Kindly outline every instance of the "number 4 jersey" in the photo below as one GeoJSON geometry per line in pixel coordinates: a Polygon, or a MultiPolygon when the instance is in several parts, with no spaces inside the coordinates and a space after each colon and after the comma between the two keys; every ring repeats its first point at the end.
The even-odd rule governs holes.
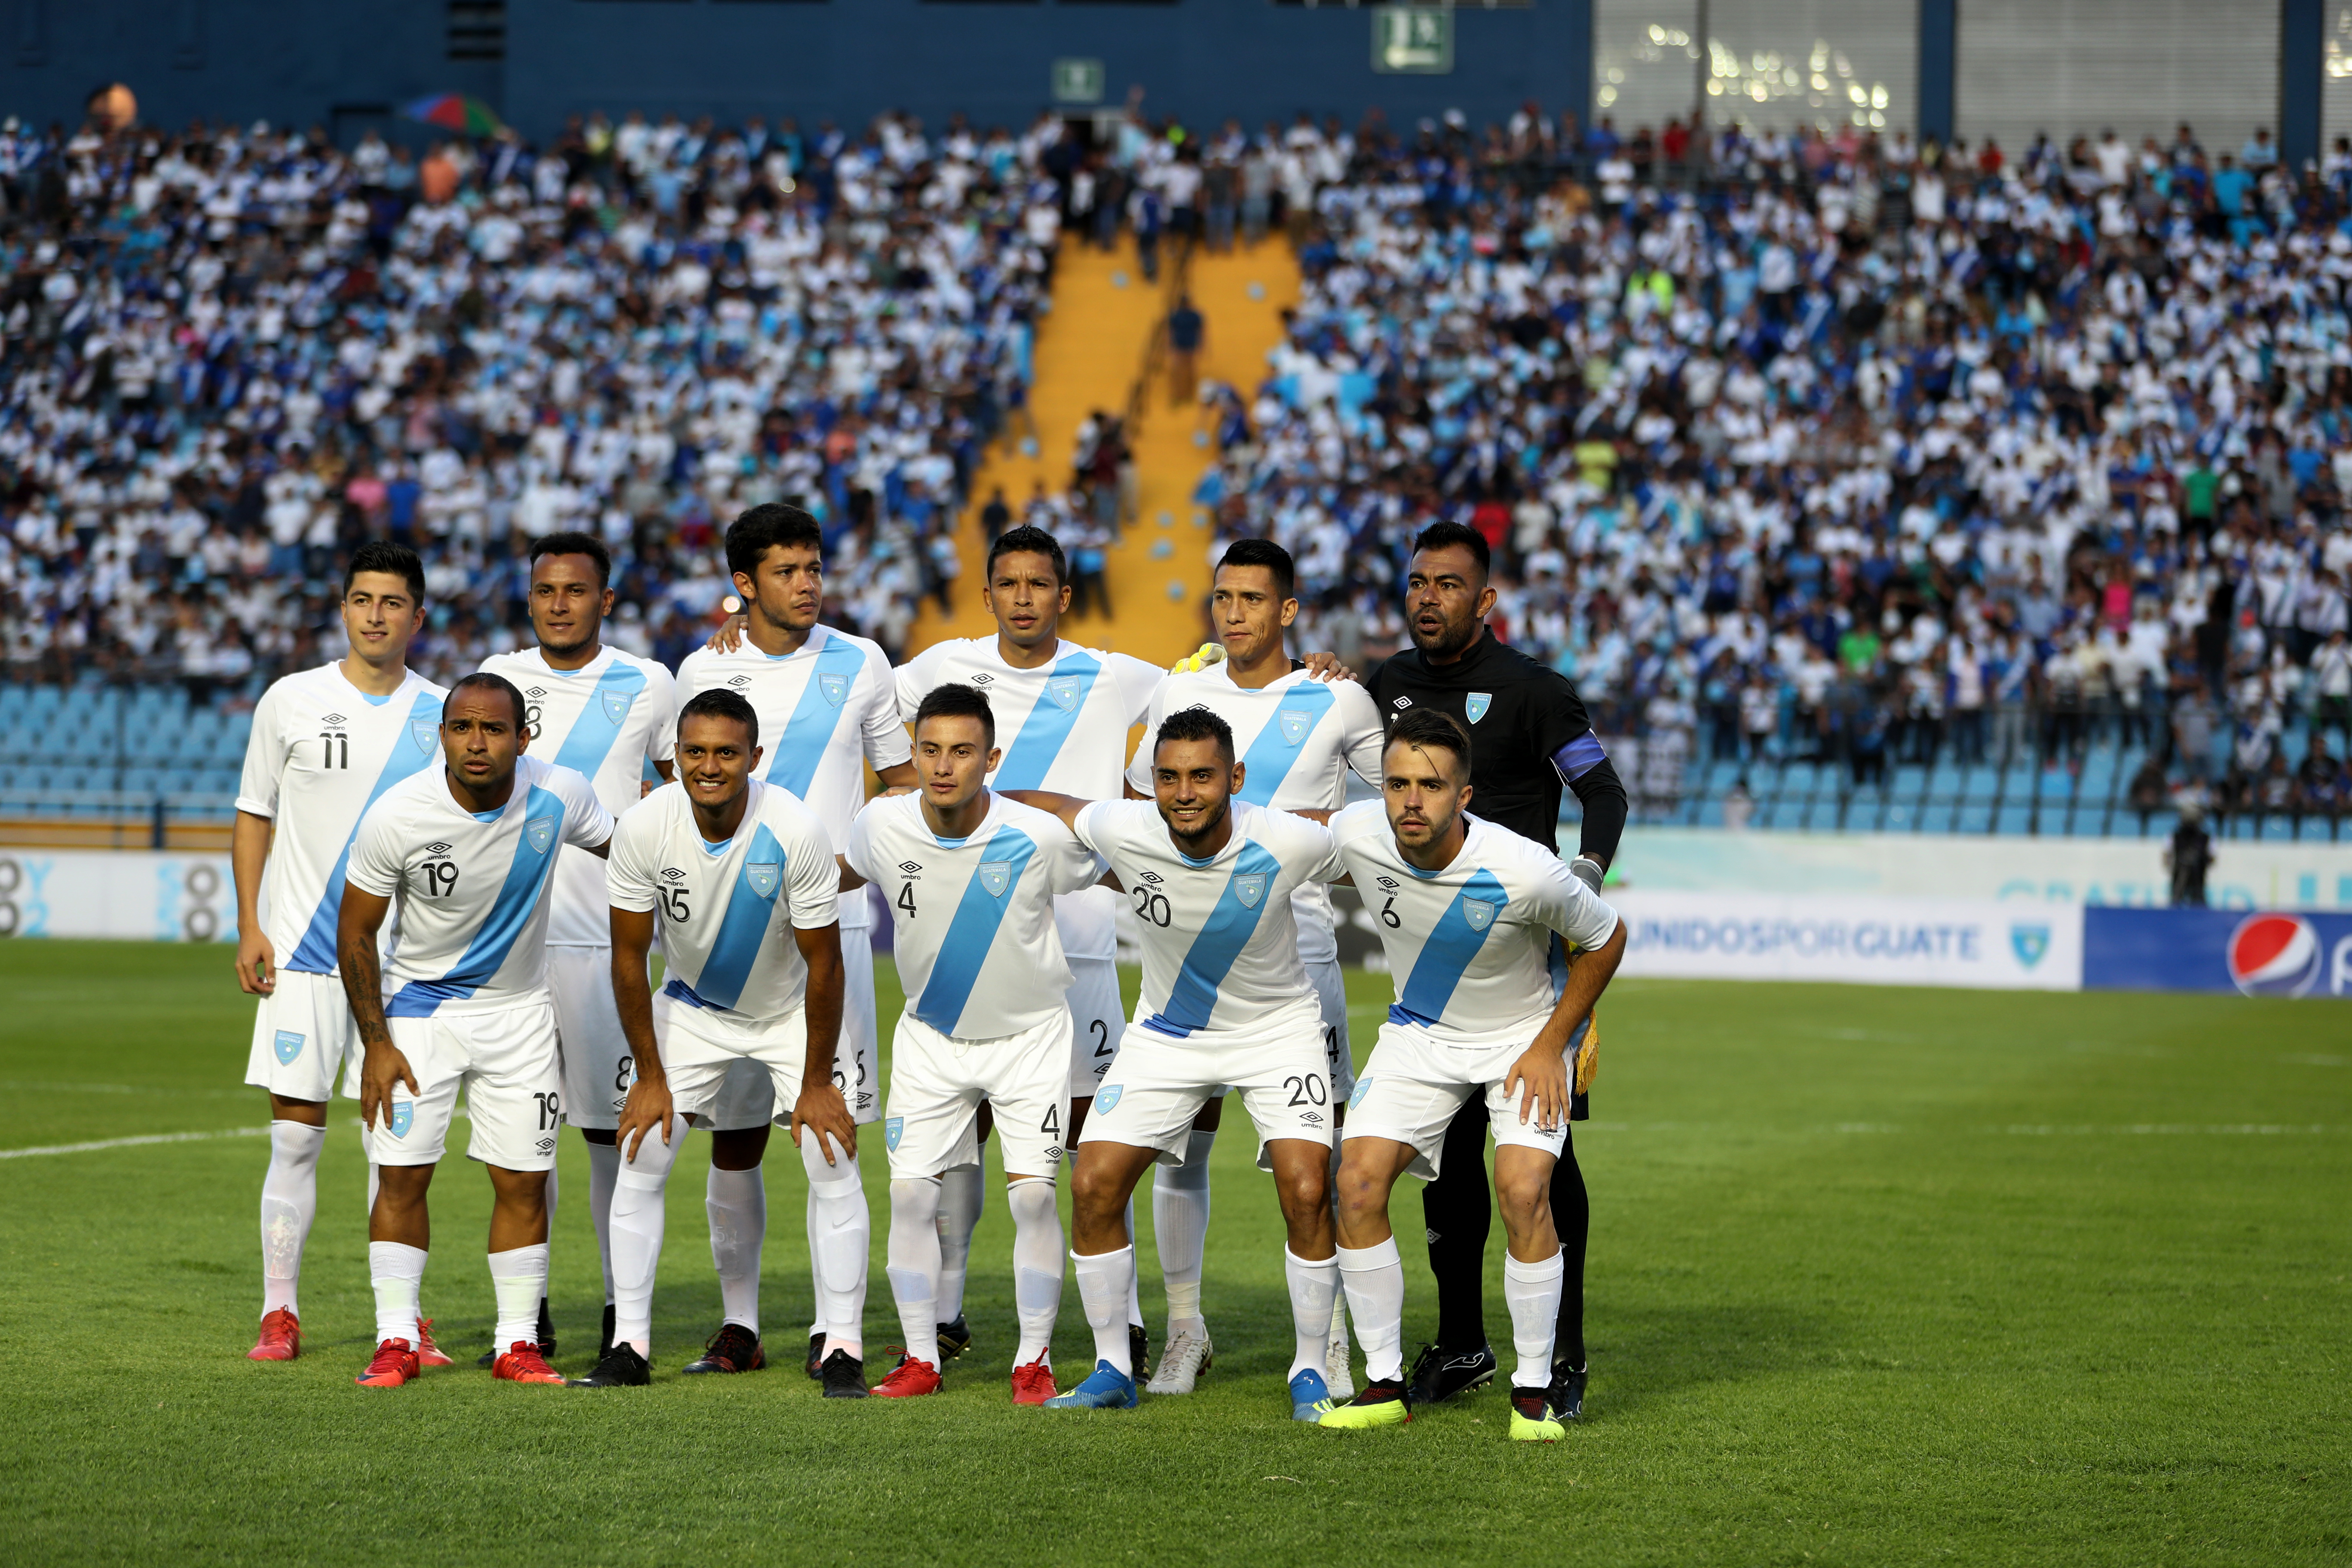
{"type": "Polygon", "coordinates": [[[418,773],[385,793],[362,817],[347,869],[352,887],[396,900],[392,950],[383,973],[387,1017],[416,1017],[491,1011],[548,998],[545,977],[548,893],[558,853],[565,844],[590,849],[606,843],[614,826],[583,774],[524,755],[517,759],[512,791],[504,807],[476,815],[457,803],[442,766],[418,773]]]}
{"type": "Polygon", "coordinates": [[[1066,1010],[1065,994],[1073,980],[1054,919],[1053,897],[1096,885],[1103,866],[1055,816],[992,794],[981,826],[962,838],[941,838],[931,830],[917,795],[876,799],[856,818],[845,858],[852,869],[881,888],[892,909],[897,961],[910,1015],[944,1035],[964,1039],[997,1039],[1035,1028],[1066,1010]]]}
{"type": "Polygon", "coordinates": [[[754,778],[747,783],[749,800],[734,835],[722,844],[703,838],[683,784],[665,784],[624,815],[614,834],[607,872],[610,906],[636,912],[656,911],[667,973],[663,995],[698,1011],[699,1026],[715,1026],[723,1037],[754,1037],[802,1007],[808,973],[793,931],[835,925],[839,874],[830,839],[814,814],[792,794],[754,778]]]}

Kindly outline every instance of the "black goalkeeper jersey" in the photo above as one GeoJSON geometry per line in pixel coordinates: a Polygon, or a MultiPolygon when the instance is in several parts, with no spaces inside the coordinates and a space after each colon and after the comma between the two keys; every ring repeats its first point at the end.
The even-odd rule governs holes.
{"type": "Polygon", "coordinates": [[[1567,677],[1501,642],[1487,629],[1460,660],[1431,667],[1418,648],[1407,647],[1383,663],[1370,689],[1388,722],[1415,706],[1438,708],[1465,723],[1472,741],[1472,813],[1557,851],[1557,829],[1563,783],[1575,792],[1585,809],[1580,850],[1607,866],[1614,858],[1627,812],[1624,790],[1595,734],[1580,696],[1567,677]]]}

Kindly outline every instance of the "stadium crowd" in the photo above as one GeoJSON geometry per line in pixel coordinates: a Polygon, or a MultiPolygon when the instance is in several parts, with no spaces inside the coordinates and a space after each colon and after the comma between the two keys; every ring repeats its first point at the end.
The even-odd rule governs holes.
{"type": "MultiPolygon", "coordinates": [[[[1660,778],[1689,757],[1824,757],[1866,780],[1897,760],[2034,756],[2065,766],[2102,734],[2153,745],[2157,797],[2335,811],[2347,795],[2343,765],[2316,738],[2352,738],[2343,491],[2352,481],[2352,356],[2346,311],[2352,151],[2292,171],[2259,134],[2238,152],[2116,139],[1917,148],[1902,133],[1580,129],[1528,107],[1505,123],[1186,129],[1130,119],[1092,140],[1046,115],[1020,133],[885,116],[863,132],[588,117],[541,149],[510,133],[412,153],[371,134],[345,153],[315,131],[0,132],[0,634],[11,679],[162,675],[232,689],[313,659],[338,558],[360,537],[389,532],[426,552],[436,607],[419,668],[444,680],[519,639],[525,541],[559,526],[598,531],[617,562],[615,641],[675,663],[701,636],[724,582],[717,531],[747,504],[794,499],[825,522],[832,617],[902,656],[916,603],[953,582],[957,528],[985,444],[1026,437],[1030,342],[1059,240],[1217,247],[1280,230],[1299,248],[1307,287],[1263,385],[1203,388],[1219,459],[1200,490],[1220,533],[1274,536],[1302,563],[1307,642],[1369,664],[1399,643],[1392,584],[1412,532],[1439,514],[1478,526],[1502,563],[1497,626],[1578,679],[1607,731],[1638,742],[1660,778]]],[[[1070,497],[1033,499],[1030,521],[1061,521],[1083,571],[1119,526],[1124,442],[1113,421],[1089,433],[1070,497]]]]}

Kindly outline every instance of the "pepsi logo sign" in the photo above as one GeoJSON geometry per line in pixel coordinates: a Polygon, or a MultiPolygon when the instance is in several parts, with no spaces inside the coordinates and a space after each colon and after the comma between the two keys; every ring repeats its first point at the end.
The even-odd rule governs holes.
{"type": "Polygon", "coordinates": [[[2300,997],[2309,993],[2319,979],[2323,963],[2323,948],[2314,926],[2299,916],[2283,913],[2258,913],[2242,921],[2230,936],[2225,954],[2231,978],[2240,992],[2248,995],[2300,997]]]}

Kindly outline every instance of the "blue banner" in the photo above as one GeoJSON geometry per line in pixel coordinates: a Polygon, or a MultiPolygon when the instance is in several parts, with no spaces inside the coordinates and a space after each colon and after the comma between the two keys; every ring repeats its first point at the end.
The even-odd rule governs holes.
{"type": "Polygon", "coordinates": [[[2091,906],[2084,910],[2083,986],[2087,990],[2195,991],[2296,997],[2352,996],[2352,914],[2091,906]]]}

